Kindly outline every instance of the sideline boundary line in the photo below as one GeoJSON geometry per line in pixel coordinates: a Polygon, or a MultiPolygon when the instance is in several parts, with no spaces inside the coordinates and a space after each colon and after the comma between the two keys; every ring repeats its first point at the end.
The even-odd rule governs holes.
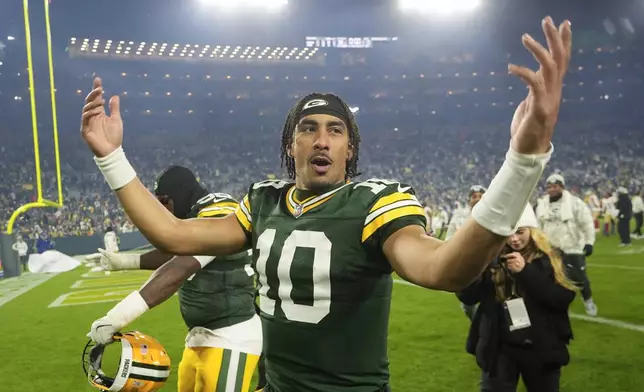
{"type": "Polygon", "coordinates": [[[0,281],[0,291],[4,291],[4,287],[17,287],[17,289],[4,293],[0,298],[0,307],[45,282],[58,275],[58,273],[50,273],[36,274],[31,273],[27,274],[24,274],[18,277],[4,279],[0,281]],[[20,284],[24,284],[24,287],[20,284]]]}
{"type": "MultiPolygon", "coordinates": [[[[642,333],[644,333],[644,325],[642,325],[625,322],[618,320],[601,317],[593,317],[585,315],[569,312],[569,318],[577,319],[594,323],[602,324],[617,328],[630,330],[642,333]]],[[[422,288],[422,287],[406,281],[398,279],[394,279],[393,282],[397,284],[401,284],[418,288],[422,288]]],[[[443,293],[448,293],[446,292],[440,292],[443,293]]]]}

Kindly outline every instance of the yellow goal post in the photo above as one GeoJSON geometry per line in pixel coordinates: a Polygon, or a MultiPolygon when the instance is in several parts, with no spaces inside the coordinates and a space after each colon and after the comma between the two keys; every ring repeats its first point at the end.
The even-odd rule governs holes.
{"type": "Polygon", "coordinates": [[[21,206],[14,211],[7,224],[6,233],[12,235],[15,222],[20,215],[33,208],[43,208],[47,207],[60,208],[63,206],[63,197],[59,147],[55,90],[50,18],[49,9],[49,0],[44,0],[46,31],[48,64],[50,87],[50,96],[51,102],[56,174],[58,199],[55,201],[44,199],[43,194],[41,175],[39,140],[34,80],[34,72],[32,55],[31,36],[31,28],[29,14],[29,0],[23,0],[23,8],[27,59],[32,128],[34,148],[34,155],[36,176],[37,198],[35,202],[28,203],[21,206]]]}

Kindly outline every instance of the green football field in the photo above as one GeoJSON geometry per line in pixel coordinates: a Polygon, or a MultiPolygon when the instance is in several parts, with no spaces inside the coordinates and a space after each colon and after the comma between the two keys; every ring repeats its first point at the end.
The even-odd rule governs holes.
{"type": "MultiPolygon", "coordinates": [[[[45,391],[50,392],[91,391],[82,370],[81,354],[91,322],[104,314],[119,300],[141,285],[148,274],[139,271],[114,273],[107,276],[103,273],[89,273],[87,268],[80,267],[73,271],[52,276],[28,274],[18,278],[0,281],[0,391],[13,392],[45,391]]],[[[636,240],[631,248],[618,248],[616,236],[609,239],[599,238],[594,255],[589,260],[589,272],[600,317],[591,320],[584,315],[581,299],[577,298],[571,310],[575,338],[570,347],[572,361],[563,371],[562,391],[644,392],[644,247],[644,240],[636,240]]],[[[477,391],[479,374],[473,358],[464,352],[468,323],[453,294],[429,291],[405,284],[396,284],[390,322],[389,346],[393,389],[398,392],[461,391],[477,391]]],[[[176,390],[176,367],[179,363],[186,331],[179,314],[177,300],[175,296],[168,302],[149,312],[131,326],[157,338],[165,345],[173,361],[173,372],[164,390],[176,390]]]]}

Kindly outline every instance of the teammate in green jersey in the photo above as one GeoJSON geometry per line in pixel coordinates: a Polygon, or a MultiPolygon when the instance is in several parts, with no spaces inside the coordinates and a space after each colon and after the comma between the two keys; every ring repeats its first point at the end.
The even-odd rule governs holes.
{"type": "Polygon", "coordinates": [[[375,392],[389,389],[386,338],[393,270],[404,279],[427,288],[450,291],[460,290],[474,280],[497,254],[512,233],[553,151],[551,140],[558,115],[563,83],[571,52],[571,25],[566,21],[557,29],[549,17],[543,21],[548,50],[527,34],[521,39],[541,65],[538,72],[511,64],[509,70],[529,86],[529,94],[516,110],[511,127],[511,141],[506,160],[468,221],[448,243],[426,236],[422,209],[409,186],[387,181],[349,182],[358,172],[357,167],[360,138],[353,114],[342,100],[331,94],[313,94],[301,99],[289,113],[282,138],[283,162],[295,184],[273,180],[252,185],[235,215],[215,220],[180,220],[167,213],[138,180],[122,149],[123,129],[118,96],[110,98],[110,115],[105,114],[102,81],[97,77],[83,109],[81,134],[94,154],[97,165],[136,226],[158,248],[174,254],[197,254],[226,255],[253,248],[253,265],[258,275],[268,385],[265,390],[273,392],[309,391],[314,392],[375,392]]]}
{"type": "MultiPolygon", "coordinates": [[[[255,288],[250,255],[246,252],[230,256],[217,257],[217,262],[213,256],[173,256],[154,250],[144,254],[113,253],[99,249],[99,253],[88,257],[92,261],[97,261],[109,271],[133,269],[157,270],[146,284],[93,323],[89,336],[98,343],[104,344],[111,341],[113,335],[147,310],[165,301],[178,290],[180,310],[185,323],[189,329],[182,360],[179,366],[177,391],[182,392],[208,392],[216,390],[242,392],[249,392],[251,379],[262,349],[262,337],[261,324],[256,314],[254,303],[255,288]],[[133,302],[132,297],[139,307],[123,306],[133,302]]],[[[189,169],[179,166],[171,166],[162,173],[155,185],[155,194],[159,201],[178,218],[222,218],[236,211],[237,203],[231,196],[221,193],[209,193],[202,187],[189,169]]]]}

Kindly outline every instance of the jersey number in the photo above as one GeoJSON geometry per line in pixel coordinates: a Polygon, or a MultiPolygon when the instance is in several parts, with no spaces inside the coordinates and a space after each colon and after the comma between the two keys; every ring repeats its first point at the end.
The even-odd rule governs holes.
{"type": "MultiPolygon", "coordinates": [[[[331,242],[323,232],[294,230],[285,241],[277,265],[277,274],[278,280],[277,295],[281,301],[281,309],[288,320],[314,324],[319,323],[330,311],[331,288],[330,283],[331,261],[331,242]],[[297,248],[310,248],[314,250],[314,256],[312,262],[313,291],[311,301],[313,305],[296,304],[292,297],[294,287],[291,278],[291,271],[293,264],[295,252],[297,248]]],[[[259,290],[260,298],[260,310],[270,315],[274,315],[276,304],[275,300],[267,296],[269,288],[266,275],[267,262],[274,242],[276,233],[276,229],[267,229],[257,238],[257,248],[259,253],[256,265],[261,286],[259,290]]]]}
{"type": "Polygon", "coordinates": [[[196,204],[201,205],[209,205],[213,204],[218,203],[224,200],[231,200],[229,199],[235,200],[230,195],[223,193],[209,193],[209,194],[203,197],[196,202],[196,204]]]}
{"type": "Polygon", "coordinates": [[[398,189],[398,192],[404,193],[405,192],[412,188],[410,187],[404,187],[398,182],[381,179],[370,179],[365,181],[357,183],[354,187],[354,189],[360,187],[366,187],[370,189],[374,194],[378,194],[385,189],[390,185],[397,185],[398,189]]]}

